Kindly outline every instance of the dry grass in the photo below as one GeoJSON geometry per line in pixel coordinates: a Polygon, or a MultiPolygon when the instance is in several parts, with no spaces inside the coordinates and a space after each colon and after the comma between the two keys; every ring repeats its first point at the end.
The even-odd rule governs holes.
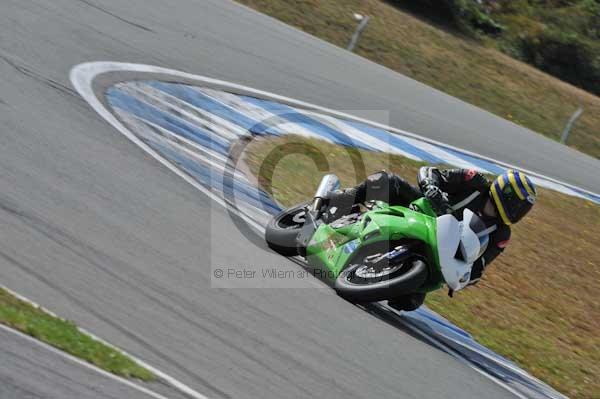
{"type": "MultiPolygon", "coordinates": [[[[489,268],[482,282],[450,299],[442,291],[429,295],[427,303],[433,309],[468,331],[481,343],[516,362],[536,376],[573,398],[600,398],[600,249],[597,244],[600,233],[600,207],[590,202],[540,188],[540,198],[530,216],[514,227],[511,243],[505,252],[489,268]]],[[[257,176],[261,185],[271,184],[275,198],[285,206],[306,200],[315,189],[324,171],[319,171],[308,156],[319,152],[327,157],[330,171],[338,174],[345,186],[357,184],[351,161],[345,148],[320,141],[288,136],[283,138],[254,140],[246,149],[246,163],[256,176],[262,168],[263,176],[257,176]],[[264,161],[269,153],[283,151],[289,143],[310,143],[300,154],[288,155],[278,165],[264,161]],[[271,173],[273,177],[268,183],[263,177],[271,173]]],[[[418,167],[422,164],[397,156],[359,151],[368,172],[383,169],[391,170],[414,183],[418,167]]]]}
{"type": "Polygon", "coordinates": [[[356,48],[358,54],[438,89],[554,139],[558,139],[566,121],[579,105],[584,106],[585,112],[576,124],[569,140],[569,145],[593,156],[600,157],[600,98],[561,81],[499,52],[468,39],[451,34],[426,23],[380,0],[298,0],[291,2],[284,0],[238,0],[238,1],[332,43],[345,47],[356,25],[351,12],[359,12],[373,17],[356,48]]]}

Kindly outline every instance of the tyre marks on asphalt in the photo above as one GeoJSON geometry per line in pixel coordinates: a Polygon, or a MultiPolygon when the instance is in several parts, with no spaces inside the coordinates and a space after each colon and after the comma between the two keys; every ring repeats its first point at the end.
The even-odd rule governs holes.
{"type": "MultiPolygon", "coordinates": [[[[498,163],[410,136],[404,136],[367,122],[320,112],[318,107],[228,83],[155,67],[127,64],[97,63],[78,66],[72,72],[72,80],[76,88],[93,107],[119,130],[156,158],[223,205],[236,204],[244,217],[260,230],[272,215],[280,209],[270,196],[254,185],[241,170],[232,170],[228,157],[231,147],[241,139],[247,139],[255,136],[295,134],[321,138],[334,143],[376,151],[390,151],[428,162],[444,163],[467,168],[475,168],[488,173],[501,173],[506,167],[498,163]],[[99,92],[92,89],[95,76],[120,70],[141,72],[143,79],[116,81],[99,92]],[[152,80],[153,73],[161,78],[152,80]]],[[[413,312],[400,314],[384,305],[375,304],[378,315],[420,332],[450,352],[459,353],[462,358],[495,381],[499,378],[514,393],[534,393],[544,398],[563,398],[560,394],[498,355],[478,344],[467,333],[425,308],[413,312]]],[[[533,176],[538,184],[600,203],[600,196],[557,182],[550,178],[533,176]]],[[[178,309],[167,309],[174,313],[178,309]]]]}

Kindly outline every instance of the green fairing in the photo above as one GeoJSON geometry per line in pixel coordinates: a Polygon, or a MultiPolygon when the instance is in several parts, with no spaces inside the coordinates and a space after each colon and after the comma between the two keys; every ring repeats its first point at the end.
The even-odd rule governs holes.
{"type": "Polygon", "coordinates": [[[377,202],[373,210],[364,213],[358,222],[338,228],[332,228],[330,224],[321,224],[315,232],[307,249],[307,258],[310,264],[318,270],[323,276],[334,280],[347,265],[351,257],[361,246],[381,241],[396,241],[402,239],[414,239],[425,243],[425,251],[423,255],[427,258],[429,267],[429,278],[418,291],[427,292],[441,288],[444,280],[440,270],[437,247],[436,230],[436,215],[427,199],[421,198],[412,203],[410,207],[419,211],[400,206],[390,206],[383,202],[377,202]]]}

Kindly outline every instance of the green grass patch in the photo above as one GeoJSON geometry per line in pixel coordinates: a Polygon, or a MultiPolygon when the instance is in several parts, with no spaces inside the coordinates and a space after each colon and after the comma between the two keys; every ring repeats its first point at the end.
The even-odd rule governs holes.
{"type": "Polygon", "coordinates": [[[140,366],[134,361],[118,351],[100,342],[81,332],[74,323],[54,317],[30,304],[15,297],[0,287],[0,323],[13,328],[75,356],[116,375],[129,378],[134,378],[146,381],[154,380],[155,376],[148,370],[140,366]]]}
{"type": "MultiPolygon", "coordinates": [[[[459,293],[451,300],[443,290],[428,295],[427,302],[428,306],[473,335],[476,340],[502,355],[514,361],[536,376],[572,398],[600,398],[600,274],[600,248],[597,241],[600,236],[600,206],[585,200],[540,188],[540,197],[530,215],[514,227],[511,242],[504,253],[490,265],[480,283],[459,293]]],[[[276,138],[258,138],[246,147],[245,163],[262,187],[271,187],[275,199],[286,207],[310,199],[324,173],[337,173],[345,187],[358,184],[352,160],[364,163],[367,173],[383,169],[396,173],[415,184],[418,167],[424,164],[399,156],[359,150],[351,155],[346,148],[322,141],[294,136],[276,138]],[[321,153],[328,161],[327,170],[318,170],[310,156],[321,153]],[[299,152],[287,155],[276,164],[273,155],[286,154],[293,143],[299,152]]]]}
{"type": "Polygon", "coordinates": [[[600,98],[550,76],[491,47],[502,45],[495,42],[486,46],[485,41],[476,41],[432,25],[381,0],[297,0],[293,2],[286,0],[237,0],[242,3],[341,47],[345,47],[357,24],[352,15],[353,11],[372,16],[369,24],[365,30],[356,49],[358,54],[403,74],[553,139],[558,139],[567,120],[580,105],[586,110],[574,126],[568,144],[573,147],[596,158],[600,157],[600,98]]]}

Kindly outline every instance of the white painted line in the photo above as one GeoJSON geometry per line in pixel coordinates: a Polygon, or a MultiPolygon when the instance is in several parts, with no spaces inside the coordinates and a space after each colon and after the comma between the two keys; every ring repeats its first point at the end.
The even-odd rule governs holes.
{"type": "Polygon", "coordinates": [[[372,136],[359,130],[337,118],[331,116],[319,114],[315,112],[302,110],[298,109],[297,112],[330,126],[346,135],[350,138],[361,142],[377,150],[403,156],[416,161],[422,161],[422,159],[411,153],[400,149],[387,142],[372,136]]]}
{"type": "Polygon", "coordinates": [[[480,166],[476,165],[449,152],[445,150],[442,147],[425,142],[421,140],[416,139],[409,137],[404,137],[404,140],[410,144],[450,164],[461,168],[468,169],[473,169],[478,170],[485,173],[492,173],[480,166]]]}
{"type": "MultiPolygon", "coordinates": [[[[122,134],[153,157],[164,166],[218,204],[224,207],[241,218],[252,227],[259,232],[264,233],[264,227],[250,218],[246,215],[235,208],[230,202],[214,193],[203,186],[197,181],[182,171],[145,143],[127,129],[104,105],[96,96],[93,90],[92,85],[93,80],[98,73],[117,70],[121,70],[122,68],[114,69],[97,68],[102,65],[91,63],[78,65],[71,70],[70,77],[72,84],[78,92],[90,105],[95,111],[122,134]]],[[[141,365],[180,391],[190,396],[195,399],[208,399],[204,396],[176,379],[140,360],[124,352],[123,352],[135,360],[141,365]]]]}
{"type": "Polygon", "coordinates": [[[518,169],[530,175],[591,195],[600,197],[600,194],[596,193],[539,173],[511,164],[504,162],[418,135],[414,133],[399,129],[352,115],[283,96],[224,81],[170,69],[148,65],[105,61],[99,61],[79,64],[74,67],[71,72],[71,80],[75,87],[75,80],[91,80],[90,76],[96,76],[102,73],[122,71],[128,71],[163,74],[167,74],[200,83],[227,89],[233,92],[281,102],[287,105],[304,108],[325,113],[325,114],[363,123],[375,127],[383,129],[396,134],[408,137],[446,149],[457,151],[469,156],[494,163],[501,167],[518,169]]]}
{"type": "MultiPolygon", "coordinates": [[[[460,353],[449,347],[439,342],[419,329],[408,323],[403,323],[403,325],[418,335],[437,348],[447,353],[461,363],[510,392],[520,399],[529,399],[528,397],[522,394],[509,385],[499,379],[480,369],[466,359],[460,353]]],[[[401,312],[379,302],[376,306],[395,313],[401,319],[401,312]]]]}
{"type": "Polygon", "coordinates": [[[505,361],[499,361],[502,359],[497,359],[493,357],[489,354],[474,347],[469,347],[465,344],[450,337],[443,334],[439,334],[443,337],[453,342],[457,345],[465,348],[492,362],[499,364],[513,372],[536,382],[545,385],[542,381],[532,376],[525,371],[510,363],[505,361]]]}
{"type": "Polygon", "coordinates": [[[237,95],[208,88],[193,88],[196,90],[209,97],[214,101],[236,112],[242,113],[252,119],[260,123],[267,122],[266,126],[273,126],[275,130],[283,133],[290,134],[299,135],[304,137],[315,138],[333,143],[332,139],[319,134],[302,124],[291,122],[287,120],[280,115],[269,111],[239,98],[237,95]]]}
{"type": "MultiPolygon", "coordinates": [[[[273,125],[279,130],[291,134],[301,135],[307,137],[312,137],[331,142],[329,138],[318,133],[303,124],[291,122],[285,119],[285,114],[276,114],[249,102],[243,100],[237,95],[208,88],[196,88],[194,89],[208,96],[215,101],[226,107],[243,114],[259,122],[268,121],[268,126],[273,125]]],[[[385,151],[398,154],[417,161],[421,161],[421,159],[410,153],[400,150],[386,142],[363,132],[345,123],[339,119],[330,116],[291,107],[294,113],[303,115],[340,132],[346,135],[352,140],[356,140],[369,146],[376,150],[385,151]]]]}
{"type": "Polygon", "coordinates": [[[132,133],[99,101],[94,92],[92,86],[92,81],[99,73],[118,70],[122,70],[122,67],[117,69],[111,68],[103,68],[104,64],[100,65],[95,63],[88,63],[78,65],[71,70],[70,77],[72,84],[78,92],[89,104],[96,112],[121,133],[153,157],[164,166],[193,186],[217,203],[225,207],[230,211],[243,219],[251,226],[260,232],[264,232],[263,226],[248,218],[243,214],[235,210],[231,203],[225,199],[217,195],[203,186],[197,181],[182,171],[149,146],[132,133]]]}
{"type": "MultiPolygon", "coordinates": [[[[204,120],[181,108],[172,104],[165,99],[143,90],[136,86],[126,85],[122,85],[119,91],[128,95],[134,98],[142,103],[159,111],[168,114],[170,119],[177,120],[183,125],[190,126],[201,132],[202,136],[206,137],[207,141],[212,141],[224,145],[228,145],[232,139],[237,139],[237,137],[231,133],[226,134],[219,132],[212,131],[204,122],[204,120]]],[[[133,114],[133,112],[125,110],[123,111],[133,114]]],[[[144,119],[144,117],[138,117],[138,119],[144,119]]]]}
{"type": "Polygon", "coordinates": [[[155,399],[168,399],[168,398],[151,390],[124,378],[117,376],[99,368],[92,364],[71,355],[50,345],[36,339],[19,331],[4,325],[0,323],[0,329],[7,332],[15,335],[37,346],[41,347],[50,352],[97,373],[107,378],[118,382],[155,399]]]}
{"type": "Polygon", "coordinates": [[[2,289],[7,292],[21,301],[26,303],[48,315],[58,319],[62,320],[59,316],[47,309],[14,291],[2,285],[0,285],[0,289],[2,289]]]}
{"type": "Polygon", "coordinates": [[[143,128],[138,124],[148,125],[157,130],[159,134],[168,140],[176,143],[181,146],[185,146],[203,153],[209,158],[216,161],[220,161],[223,165],[228,162],[227,158],[216,152],[208,149],[182,136],[176,134],[158,125],[139,117],[117,107],[113,107],[123,120],[129,124],[136,126],[139,130],[143,128]]]}
{"type": "MultiPolygon", "coordinates": [[[[329,115],[347,119],[363,123],[408,137],[431,146],[436,146],[461,152],[479,159],[484,159],[505,167],[521,169],[515,166],[504,163],[459,149],[407,132],[350,115],[269,93],[226,82],[173,70],[145,65],[105,62],[97,62],[77,65],[71,70],[71,80],[75,88],[95,110],[119,131],[169,169],[222,206],[226,206],[230,202],[216,195],[202,186],[196,181],[180,170],[143,142],[126,128],[97,98],[92,88],[92,83],[95,76],[107,72],[115,72],[123,70],[164,74],[168,74],[203,84],[214,85],[238,92],[285,103],[291,105],[319,111],[329,115]]],[[[455,352],[454,356],[475,370],[520,398],[526,398],[504,382],[503,382],[479,369],[455,352]]],[[[599,195],[530,171],[524,170],[528,174],[559,184],[565,187],[574,188],[593,195],[599,195]]],[[[259,231],[264,231],[264,228],[241,212],[234,212],[259,231]]],[[[415,329],[416,333],[433,342],[432,338],[420,331],[415,329]]],[[[154,372],[154,368],[148,367],[148,369],[154,372]]],[[[444,349],[452,352],[451,348],[444,349]]]]}
{"type": "Polygon", "coordinates": [[[231,140],[237,139],[241,136],[245,136],[250,135],[246,130],[202,109],[196,107],[189,103],[183,101],[176,97],[145,84],[136,83],[135,85],[122,85],[122,90],[144,102],[151,104],[171,114],[170,109],[186,117],[185,121],[194,125],[199,125],[204,127],[213,136],[216,134],[217,139],[221,140],[224,138],[231,140]],[[145,98],[151,99],[151,102],[146,101],[145,98]],[[133,92],[128,89],[130,86],[133,92]]]}
{"type": "Polygon", "coordinates": [[[530,176],[530,180],[535,184],[541,186],[566,194],[570,196],[575,196],[585,198],[583,195],[575,191],[571,188],[562,185],[545,179],[533,176],[530,176]]]}
{"type": "MultiPolygon", "coordinates": [[[[209,398],[196,391],[160,370],[106,341],[83,328],[76,326],[79,332],[84,334],[131,359],[140,366],[147,369],[157,377],[161,379],[180,391],[188,395],[194,399],[207,399],[209,398]]],[[[59,316],[26,297],[0,284],[0,288],[24,302],[57,319],[64,320],[59,316]]],[[[95,368],[97,367],[72,356],[33,338],[26,335],[24,336],[42,345],[48,346],[54,350],[60,352],[63,356],[71,358],[79,363],[95,368]]],[[[104,370],[98,369],[102,373],[118,379],[122,378],[106,372],[104,370]]],[[[9,328],[10,331],[17,332],[16,331],[9,328]]],[[[1,323],[0,327],[4,327],[1,323]]],[[[129,382],[127,379],[123,381],[129,382]]],[[[156,399],[163,399],[163,397],[156,399]]]]}
{"type": "MultiPolygon", "coordinates": [[[[145,124],[165,134],[163,135],[156,134],[150,135],[144,132],[142,135],[147,139],[156,142],[162,142],[164,145],[169,146],[186,154],[203,164],[207,165],[209,167],[213,167],[225,173],[226,171],[226,160],[219,159],[213,160],[202,155],[187,147],[178,141],[183,141],[185,138],[175,135],[164,128],[142,118],[130,114],[126,111],[115,106],[115,110],[123,120],[130,122],[134,122],[130,124],[138,129],[138,132],[143,132],[144,129],[140,129],[137,125],[139,122],[145,124]],[[175,140],[171,140],[169,136],[177,138],[175,140]]],[[[202,152],[207,154],[210,157],[207,150],[197,148],[202,152]]]]}

